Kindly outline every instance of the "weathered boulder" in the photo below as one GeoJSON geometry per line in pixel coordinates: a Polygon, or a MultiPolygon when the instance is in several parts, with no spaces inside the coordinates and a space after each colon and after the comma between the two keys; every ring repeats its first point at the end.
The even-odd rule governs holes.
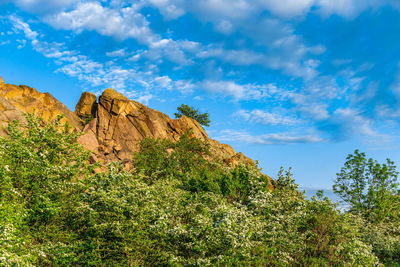
{"type": "Polygon", "coordinates": [[[93,94],[88,92],[84,92],[81,96],[80,99],[75,108],[75,112],[80,118],[85,119],[89,119],[94,117],[95,115],[96,108],[97,104],[97,99],[96,95],[93,94]]]}

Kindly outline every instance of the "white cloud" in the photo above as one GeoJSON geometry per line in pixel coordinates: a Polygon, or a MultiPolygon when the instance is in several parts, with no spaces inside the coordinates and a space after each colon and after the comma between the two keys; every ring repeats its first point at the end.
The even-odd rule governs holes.
{"type": "Polygon", "coordinates": [[[21,49],[25,47],[27,42],[25,39],[19,40],[21,39],[17,39],[17,41],[19,44],[17,47],[17,49],[21,49]]]}
{"type": "Polygon", "coordinates": [[[225,19],[236,20],[245,18],[255,10],[258,7],[247,0],[198,0],[196,1],[191,1],[191,3],[187,5],[187,9],[198,14],[202,15],[206,19],[210,18],[213,19],[225,19]]]}
{"type": "MultiPolygon", "coordinates": [[[[13,26],[14,31],[21,32],[23,33],[26,39],[30,40],[32,46],[34,50],[42,54],[46,57],[51,58],[59,58],[63,56],[69,56],[74,52],[68,51],[60,51],[62,44],[53,42],[54,43],[50,43],[43,41],[39,41],[39,33],[31,29],[29,25],[17,17],[13,16],[8,17],[13,26]]],[[[25,46],[26,41],[22,41],[23,45],[25,46]]],[[[19,48],[23,48],[20,46],[19,44],[19,48]]]]}
{"type": "Polygon", "coordinates": [[[278,145],[291,144],[314,143],[318,143],[326,141],[322,138],[318,136],[312,135],[302,135],[287,133],[278,133],[259,135],[252,135],[248,132],[231,130],[223,130],[220,136],[216,136],[215,139],[222,141],[235,141],[253,144],[266,145],[278,145]]]}
{"type": "MultiPolygon", "coordinates": [[[[86,30],[95,31],[102,35],[114,37],[118,40],[133,38],[150,48],[131,58],[132,62],[143,57],[161,64],[165,59],[180,65],[190,65],[194,63],[191,54],[197,54],[203,58],[218,58],[228,63],[241,66],[252,65],[260,65],[264,67],[282,71],[287,74],[307,78],[316,76],[317,61],[307,57],[323,52],[322,46],[309,47],[303,44],[302,38],[295,34],[292,26],[276,19],[267,19],[260,21],[253,16],[265,8],[270,8],[276,10],[286,10],[290,14],[299,12],[307,6],[309,0],[296,1],[290,0],[289,7],[280,8],[278,1],[274,0],[251,2],[247,0],[205,0],[193,1],[171,0],[146,0],[133,4],[109,4],[92,1],[86,2],[75,1],[73,8],[49,14],[43,16],[43,20],[55,28],[74,31],[78,33],[86,30]],[[199,43],[182,40],[163,39],[151,30],[148,20],[140,12],[145,3],[155,6],[168,18],[175,18],[187,12],[193,12],[200,20],[213,22],[217,30],[226,34],[238,30],[252,38],[258,43],[265,47],[265,51],[255,52],[241,49],[231,50],[215,47],[202,47],[199,43]]],[[[29,0],[35,2],[41,1],[29,0]]]]}
{"type": "MultiPolygon", "coordinates": [[[[200,0],[191,3],[171,0],[165,1],[158,0],[158,5],[179,5],[188,12],[192,12],[201,20],[214,23],[216,30],[223,33],[228,34],[236,30],[249,37],[254,40],[259,47],[264,47],[264,50],[253,51],[244,49],[224,49],[222,46],[213,44],[206,47],[196,46],[198,50],[197,57],[202,58],[217,58],[225,62],[235,65],[243,66],[254,65],[260,65],[266,68],[283,71],[286,74],[305,78],[309,79],[317,75],[316,68],[320,65],[318,61],[311,57],[324,53],[325,49],[322,45],[310,46],[305,45],[302,37],[296,34],[292,25],[281,20],[272,18],[262,19],[257,18],[256,13],[261,12],[259,6],[261,1],[264,6],[268,4],[277,8],[278,1],[264,1],[259,0],[251,2],[244,0],[200,0]]],[[[172,51],[170,57],[180,64],[187,64],[187,59],[183,59],[182,49],[174,52],[173,42],[170,43],[167,51],[172,51]]],[[[155,59],[160,58],[160,51],[153,45],[152,49],[146,53],[148,58],[155,59]]],[[[301,6],[297,1],[291,0],[290,6],[297,5],[296,9],[309,4],[306,0],[301,6]]],[[[281,0],[282,10],[287,10],[287,6],[281,0]]],[[[162,54],[167,55],[164,51],[162,54]]]]}
{"type": "Polygon", "coordinates": [[[275,15],[288,18],[295,16],[303,15],[308,12],[314,3],[316,1],[312,0],[288,0],[284,1],[278,0],[259,0],[259,2],[260,6],[265,8],[275,15]]]}
{"type": "Polygon", "coordinates": [[[303,117],[307,117],[314,121],[320,121],[329,119],[332,114],[330,114],[329,110],[334,102],[340,100],[351,102],[353,100],[361,97],[358,95],[353,97],[351,93],[356,92],[364,78],[362,77],[358,77],[355,72],[348,70],[345,71],[341,71],[335,76],[318,76],[313,79],[305,81],[304,86],[295,92],[288,92],[286,95],[294,106],[293,110],[295,110],[301,113],[303,117]],[[336,81],[340,79],[341,85],[336,81]]]}
{"type": "MultiPolygon", "coordinates": [[[[83,82],[86,86],[102,90],[108,87],[112,87],[130,97],[147,103],[153,97],[150,91],[155,88],[164,89],[171,89],[174,85],[172,80],[168,76],[159,77],[150,70],[140,70],[136,68],[124,68],[113,63],[105,64],[95,61],[84,55],[81,55],[79,52],[66,50],[63,43],[49,43],[41,40],[42,35],[31,29],[29,25],[17,17],[11,16],[9,18],[15,31],[20,32],[30,41],[34,49],[46,57],[52,58],[59,67],[56,71],[77,79],[83,82]],[[130,88],[137,88],[138,90],[127,89],[129,85],[130,88]]],[[[180,86],[183,82],[176,82],[180,86]]]]}
{"type": "Polygon", "coordinates": [[[185,13],[185,10],[183,6],[182,8],[183,2],[182,0],[148,0],[148,2],[158,8],[163,15],[168,19],[174,19],[179,17],[185,13]]]}
{"type": "Polygon", "coordinates": [[[235,115],[245,120],[250,122],[263,124],[268,125],[284,125],[288,126],[297,124],[300,122],[299,121],[293,118],[288,117],[284,116],[281,115],[276,112],[266,112],[262,110],[261,110],[256,109],[251,111],[245,110],[239,110],[235,115]]]}
{"type": "Polygon", "coordinates": [[[154,96],[150,94],[146,94],[146,95],[141,96],[137,98],[136,97],[136,101],[137,101],[145,105],[148,105],[150,100],[154,97],[154,96]]]}
{"type": "Polygon", "coordinates": [[[216,22],[218,28],[219,21],[226,21],[233,22],[242,21],[249,18],[253,18],[266,11],[277,17],[288,19],[295,17],[305,16],[308,13],[313,12],[324,16],[328,16],[335,14],[349,18],[353,18],[363,11],[370,8],[377,8],[389,4],[396,8],[400,8],[400,4],[395,0],[307,0],[287,0],[285,1],[275,0],[187,0],[147,0],[146,2],[158,8],[163,15],[168,19],[178,18],[184,14],[189,12],[194,14],[203,20],[216,22]]]}
{"type": "Polygon", "coordinates": [[[230,81],[212,81],[208,80],[200,83],[199,86],[205,90],[212,93],[221,94],[234,97],[236,99],[240,99],[244,97],[245,89],[245,87],[234,82],[230,81]]]}
{"type": "Polygon", "coordinates": [[[317,73],[318,61],[313,60],[313,56],[318,55],[324,52],[324,47],[320,45],[314,46],[309,46],[305,45],[302,37],[296,34],[293,26],[278,19],[269,18],[259,21],[254,21],[241,25],[242,29],[240,30],[243,32],[255,41],[257,45],[265,47],[263,66],[273,69],[282,71],[287,74],[308,79],[315,77],[317,73]]]}
{"type": "Polygon", "coordinates": [[[156,84],[162,87],[163,88],[173,89],[172,88],[172,86],[173,82],[171,78],[167,76],[162,76],[160,77],[156,77],[155,80],[155,84],[156,84]]]}
{"type": "Polygon", "coordinates": [[[44,17],[44,20],[56,29],[72,30],[78,32],[86,30],[93,30],[103,35],[113,37],[119,40],[124,40],[129,38],[133,38],[144,44],[150,44],[159,40],[159,36],[153,33],[149,27],[149,23],[143,15],[139,11],[139,6],[133,5],[119,9],[115,9],[104,7],[98,2],[84,2],[77,5],[77,7],[71,11],[65,11],[44,17]]]}
{"type": "Polygon", "coordinates": [[[192,81],[188,80],[179,80],[174,83],[174,89],[179,91],[185,94],[192,93],[196,88],[196,86],[192,81]]]}
{"type": "Polygon", "coordinates": [[[135,62],[139,60],[140,60],[141,56],[142,56],[141,53],[137,53],[139,54],[135,54],[128,58],[127,61],[135,62]]]}
{"type": "Polygon", "coordinates": [[[23,31],[25,37],[31,40],[36,40],[38,36],[38,34],[37,32],[30,29],[29,25],[18,18],[14,16],[10,16],[9,18],[10,20],[13,24],[13,28],[18,31],[23,31]]]}
{"type": "Polygon", "coordinates": [[[111,57],[122,57],[126,56],[126,52],[125,49],[120,49],[116,50],[109,52],[106,53],[106,56],[111,57]]]}
{"type": "Polygon", "coordinates": [[[352,18],[356,16],[361,12],[369,8],[374,8],[378,6],[386,4],[389,1],[381,0],[365,0],[361,1],[357,0],[337,0],[333,1],[329,0],[318,0],[316,2],[318,10],[323,16],[329,16],[333,14],[337,14],[348,18],[352,18]]]}
{"type": "Polygon", "coordinates": [[[172,19],[179,17],[186,13],[191,13],[198,17],[201,21],[208,22],[210,21],[215,23],[215,29],[223,33],[230,33],[235,28],[235,24],[246,19],[255,12],[256,14],[259,7],[260,6],[247,0],[197,0],[193,1],[183,0],[146,0],[147,3],[158,8],[165,18],[172,19]]]}
{"type": "Polygon", "coordinates": [[[225,34],[229,34],[233,32],[234,28],[232,23],[226,20],[222,20],[218,22],[217,22],[215,27],[217,31],[225,34]]]}
{"type": "Polygon", "coordinates": [[[161,63],[165,58],[177,64],[182,65],[190,65],[194,63],[189,57],[188,59],[187,53],[193,53],[197,52],[200,47],[200,43],[182,40],[177,41],[170,39],[161,39],[160,41],[154,42],[150,45],[148,50],[144,51],[140,56],[144,57],[153,61],[158,61],[161,63]]]}
{"type": "Polygon", "coordinates": [[[350,59],[336,59],[332,61],[332,64],[337,67],[344,65],[346,65],[352,62],[352,60],[350,59]]]}
{"type": "Polygon", "coordinates": [[[261,100],[272,96],[273,95],[278,99],[282,97],[281,90],[272,84],[239,84],[233,81],[219,80],[205,80],[192,85],[200,90],[205,90],[205,91],[213,94],[227,96],[232,97],[236,100],[261,100]]]}
{"type": "Polygon", "coordinates": [[[338,108],[333,114],[332,120],[335,122],[338,122],[350,132],[354,133],[358,133],[365,136],[378,138],[385,138],[385,136],[377,132],[373,128],[373,121],[370,119],[363,116],[359,111],[349,108],[338,108]]]}
{"type": "Polygon", "coordinates": [[[199,52],[196,56],[200,58],[218,58],[226,62],[236,65],[242,65],[242,66],[258,64],[263,64],[266,59],[264,55],[247,50],[228,50],[221,48],[206,48],[199,52]]]}
{"type": "Polygon", "coordinates": [[[329,106],[328,104],[311,102],[312,103],[307,104],[305,103],[300,106],[296,109],[306,115],[308,115],[311,119],[320,120],[328,119],[330,115],[329,114],[328,110],[329,106]]]}
{"type": "Polygon", "coordinates": [[[0,41],[0,45],[7,45],[11,43],[11,41],[9,40],[5,40],[7,41],[0,41]]]}
{"type": "Polygon", "coordinates": [[[295,106],[295,109],[299,111],[304,115],[314,120],[323,120],[329,118],[329,114],[328,109],[329,105],[326,103],[320,103],[319,101],[320,99],[312,95],[308,95],[299,93],[295,93],[289,92],[287,96],[295,106]]]}
{"type": "Polygon", "coordinates": [[[64,9],[72,6],[76,3],[80,1],[78,0],[13,0],[9,1],[5,1],[7,2],[11,2],[13,3],[22,9],[29,12],[34,13],[53,13],[64,9]]]}

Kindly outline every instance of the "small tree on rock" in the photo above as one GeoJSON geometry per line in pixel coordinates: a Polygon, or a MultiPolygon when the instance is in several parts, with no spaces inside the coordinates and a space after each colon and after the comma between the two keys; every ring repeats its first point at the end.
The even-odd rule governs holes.
{"type": "Polygon", "coordinates": [[[183,116],[185,116],[191,118],[195,120],[200,124],[208,127],[210,124],[209,114],[207,113],[200,113],[199,110],[184,104],[183,104],[177,108],[178,112],[174,114],[176,118],[180,118],[183,116]]]}

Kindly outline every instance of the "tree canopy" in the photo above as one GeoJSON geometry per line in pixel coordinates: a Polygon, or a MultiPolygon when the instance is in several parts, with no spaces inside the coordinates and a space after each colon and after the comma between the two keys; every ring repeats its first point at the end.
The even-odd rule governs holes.
{"type": "Polygon", "coordinates": [[[197,109],[187,105],[183,104],[177,108],[178,112],[174,114],[176,118],[180,118],[183,116],[185,116],[191,118],[195,120],[200,124],[204,126],[209,126],[211,121],[210,122],[209,114],[207,113],[199,113],[201,112],[197,109]]]}
{"type": "Polygon", "coordinates": [[[26,124],[13,123],[8,127],[9,138],[0,138],[0,266],[379,266],[381,262],[393,267],[400,262],[400,243],[399,222],[394,216],[390,222],[376,224],[366,223],[363,217],[351,212],[340,212],[332,202],[320,193],[309,200],[299,191],[290,171],[280,170],[273,190],[269,181],[255,165],[228,166],[214,160],[207,144],[187,133],[176,143],[164,140],[144,139],[133,160],[135,169],[127,172],[118,162],[106,165],[99,171],[96,164],[90,164],[90,154],[76,143],[77,134],[71,133],[61,125],[59,119],[52,123],[46,124],[30,115],[26,124]]]}
{"type": "Polygon", "coordinates": [[[350,211],[357,213],[373,221],[378,221],[387,220],[395,216],[400,215],[399,210],[400,206],[396,206],[399,192],[399,184],[397,181],[398,173],[393,161],[388,159],[382,164],[371,158],[367,159],[366,154],[356,149],[353,154],[349,154],[346,159],[344,166],[338,174],[333,187],[334,192],[340,196],[350,207],[350,211]]]}

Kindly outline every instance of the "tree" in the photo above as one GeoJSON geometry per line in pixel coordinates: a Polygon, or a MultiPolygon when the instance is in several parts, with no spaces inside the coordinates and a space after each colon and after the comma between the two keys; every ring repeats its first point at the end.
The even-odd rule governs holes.
{"type": "Polygon", "coordinates": [[[174,114],[176,118],[180,118],[183,116],[185,116],[191,118],[195,120],[200,124],[208,127],[210,124],[209,114],[207,113],[199,113],[199,110],[184,104],[183,104],[177,108],[178,112],[179,113],[174,113],[174,114]]]}
{"type": "Polygon", "coordinates": [[[333,187],[334,192],[340,196],[346,203],[350,205],[350,211],[359,214],[372,221],[381,221],[389,218],[395,214],[398,207],[396,208],[398,189],[397,177],[398,173],[393,161],[387,158],[386,163],[381,164],[371,158],[367,159],[365,154],[355,150],[354,153],[347,156],[344,166],[338,174],[333,187]]]}
{"type": "Polygon", "coordinates": [[[67,210],[75,205],[76,189],[76,184],[91,174],[94,166],[89,163],[90,153],[84,150],[76,141],[79,135],[70,131],[67,125],[63,125],[61,115],[55,121],[44,124],[43,120],[27,114],[26,123],[13,122],[7,127],[8,138],[0,137],[0,266],[27,266],[72,265],[63,263],[63,258],[73,257],[70,248],[74,233],[62,227],[60,222],[67,222],[66,218],[67,210]]]}
{"type": "MultiPolygon", "coordinates": [[[[352,214],[339,212],[329,200],[321,197],[308,200],[299,192],[290,171],[280,170],[274,190],[270,190],[268,181],[256,166],[240,165],[233,169],[212,160],[208,144],[195,138],[188,132],[176,142],[145,139],[141,145],[141,151],[135,155],[135,170],[125,171],[121,163],[115,162],[103,167],[100,172],[94,170],[98,165],[89,163],[90,153],[75,142],[79,134],[64,129],[59,119],[46,124],[40,119],[29,116],[26,123],[12,123],[8,128],[8,138],[0,138],[0,266],[380,266],[375,255],[379,256],[387,266],[397,266],[400,261],[400,228],[397,220],[367,228],[363,219],[352,214]]],[[[372,161],[374,169],[382,170],[376,175],[377,181],[386,174],[383,167],[372,161]]]]}

